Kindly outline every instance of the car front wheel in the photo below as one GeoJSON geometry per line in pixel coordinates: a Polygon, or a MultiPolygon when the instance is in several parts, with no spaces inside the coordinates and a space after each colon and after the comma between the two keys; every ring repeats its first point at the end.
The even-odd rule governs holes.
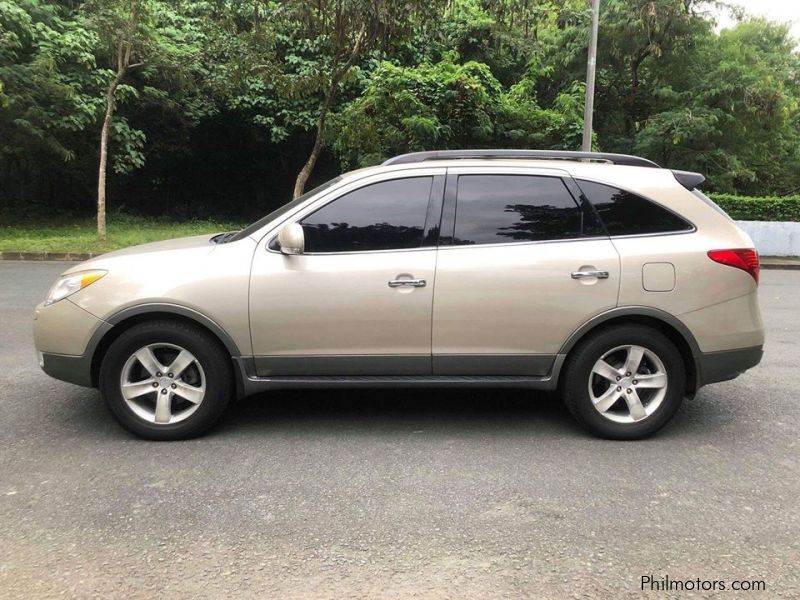
{"type": "Polygon", "coordinates": [[[672,341],[656,329],[638,325],[620,325],[603,329],[580,342],[569,357],[562,379],[562,394],[568,409],[582,425],[598,436],[613,439],[639,439],[649,436],[665,425],[677,411],[684,397],[686,373],[682,357],[672,341]]]}
{"type": "Polygon", "coordinates": [[[233,394],[231,360],[219,343],[204,330],[182,322],[172,321],[154,321],[136,325],[119,336],[110,346],[103,360],[100,373],[100,390],[109,408],[117,419],[125,428],[142,437],[155,440],[174,440],[194,437],[204,432],[218,420],[233,394]]]}

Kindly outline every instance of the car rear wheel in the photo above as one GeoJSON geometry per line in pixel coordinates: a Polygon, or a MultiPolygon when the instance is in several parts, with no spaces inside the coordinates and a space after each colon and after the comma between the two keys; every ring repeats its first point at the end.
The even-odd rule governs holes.
{"type": "Polygon", "coordinates": [[[649,436],[664,426],[678,410],[684,395],[686,374],[683,360],[677,348],[664,334],[653,328],[637,325],[620,325],[602,329],[579,343],[570,355],[562,379],[562,395],[569,410],[582,425],[598,436],[613,439],[639,439],[649,436]]]}
{"type": "Polygon", "coordinates": [[[233,375],[229,356],[214,338],[202,329],[178,321],[154,321],[134,326],[125,332],[111,344],[103,360],[100,373],[100,388],[105,401],[116,418],[125,428],[142,437],[155,440],[174,440],[194,437],[204,432],[218,420],[233,394],[233,375]]]}

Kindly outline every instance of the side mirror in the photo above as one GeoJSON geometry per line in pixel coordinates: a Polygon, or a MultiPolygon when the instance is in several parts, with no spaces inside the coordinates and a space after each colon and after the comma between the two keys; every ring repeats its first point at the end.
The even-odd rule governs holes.
{"type": "Polygon", "coordinates": [[[304,232],[302,226],[297,223],[291,223],[282,227],[277,238],[281,253],[288,255],[298,255],[304,253],[304,232]]]}

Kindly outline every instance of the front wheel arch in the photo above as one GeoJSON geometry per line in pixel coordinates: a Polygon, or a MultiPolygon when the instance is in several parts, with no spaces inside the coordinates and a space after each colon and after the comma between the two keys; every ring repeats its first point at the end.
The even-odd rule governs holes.
{"type": "Polygon", "coordinates": [[[161,309],[159,310],[143,310],[126,313],[120,313],[121,317],[113,317],[109,322],[113,323],[112,328],[106,331],[96,343],[93,350],[91,368],[91,382],[93,387],[98,387],[100,370],[103,359],[108,349],[117,338],[131,328],[145,322],[161,320],[169,320],[185,323],[201,329],[211,336],[225,351],[231,357],[240,355],[235,343],[214,323],[204,317],[198,318],[189,315],[193,313],[199,315],[187,309],[183,312],[161,309]],[[214,326],[209,326],[210,322],[214,326]]]}

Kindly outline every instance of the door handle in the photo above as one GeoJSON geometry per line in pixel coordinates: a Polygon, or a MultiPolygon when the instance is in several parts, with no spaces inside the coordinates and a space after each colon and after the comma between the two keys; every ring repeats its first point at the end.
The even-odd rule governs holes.
{"type": "Polygon", "coordinates": [[[393,279],[388,282],[388,286],[391,288],[395,288],[405,286],[420,288],[426,286],[426,279],[393,279]]]}
{"type": "Polygon", "coordinates": [[[587,277],[595,277],[599,279],[609,279],[609,271],[591,270],[587,270],[585,271],[577,271],[571,273],[571,278],[576,280],[587,277]]]}

